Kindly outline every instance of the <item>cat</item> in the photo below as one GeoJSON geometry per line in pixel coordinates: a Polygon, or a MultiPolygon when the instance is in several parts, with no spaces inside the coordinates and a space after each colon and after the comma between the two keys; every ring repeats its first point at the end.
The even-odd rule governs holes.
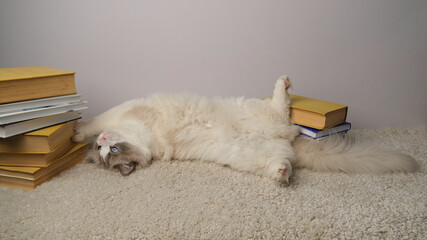
{"type": "Polygon", "coordinates": [[[89,121],[78,125],[73,140],[77,142],[92,142],[87,160],[108,169],[119,171],[122,175],[127,176],[137,169],[149,166],[153,160],[197,160],[214,162],[238,170],[268,177],[281,184],[288,184],[294,167],[307,168],[316,171],[339,171],[351,173],[368,173],[411,172],[416,171],[418,164],[411,156],[396,152],[378,149],[374,146],[367,146],[342,136],[329,137],[321,141],[312,140],[299,135],[298,127],[291,123],[289,89],[292,84],[286,75],[276,81],[272,98],[263,100],[239,98],[209,98],[190,95],[173,95],[157,94],[144,98],[131,100],[112,108],[89,121]]]}

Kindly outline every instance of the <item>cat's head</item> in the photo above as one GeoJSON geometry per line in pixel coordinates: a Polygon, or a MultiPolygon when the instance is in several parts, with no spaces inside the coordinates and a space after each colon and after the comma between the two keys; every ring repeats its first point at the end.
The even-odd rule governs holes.
{"type": "Polygon", "coordinates": [[[149,139],[145,139],[135,133],[135,129],[123,127],[106,131],[102,133],[94,140],[90,152],[85,161],[95,163],[107,169],[119,171],[122,175],[126,176],[132,173],[136,168],[148,166],[152,160],[151,152],[148,147],[149,143],[149,139]]]}

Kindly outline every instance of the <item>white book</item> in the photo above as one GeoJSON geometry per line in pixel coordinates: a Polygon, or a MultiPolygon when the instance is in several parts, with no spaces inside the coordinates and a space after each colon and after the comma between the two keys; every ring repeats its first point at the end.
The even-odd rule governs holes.
{"type": "Polygon", "coordinates": [[[79,101],[81,102],[76,102],[68,104],[57,105],[24,109],[19,111],[15,111],[7,112],[0,113],[0,125],[2,125],[32,119],[51,115],[68,112],[69,111],[79,111],[87,108],[86,101],[79,101]]]}
{"type": "Polygon", "coordinates": [[[66,122],[81,118],[80,117],[81,113],[77,111],[67,112],[33,119],[25,121],[18,122],[4,125],[0,125],[0,138],[5,138],[32,131],[47,127],[66,122]]]}
{"type": "Polygon", "coordinates": [[[81,95],[75,94],[71,94],[73,95],[67,95],[55,97],[45,98],[33,100],[23,101],[11,103],[4,104],[0,104],[0,114],[8,112],[19,111],[41,107],[60,105],[73,103],[78,102],[80,102],[81,95]]]}

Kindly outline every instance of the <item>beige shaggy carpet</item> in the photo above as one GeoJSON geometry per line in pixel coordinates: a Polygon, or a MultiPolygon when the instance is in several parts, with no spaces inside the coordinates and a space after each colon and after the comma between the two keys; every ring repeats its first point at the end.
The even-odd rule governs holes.
{"type": "Polygon", "coordinates": [[[367,174],[349,175],[341,173],[316,173],[305,170],[296,170],[289,187],[279,187],[268,179],[234,171],[228,168],[209,163],[193,162],[155,162],[151,167],[136,172],[127,177],[83,163],[29,192],[15,189],[0,187],[0,239],[176,239],[427,239],[427,132],[425,127],[412,128],[397,128],[378,130],[354,130],[348,133],[364,141],[375,142],[382,146],[395,149],[413,155],[421,164],[421,170],[414,174],[371,175],[367,174]]]}

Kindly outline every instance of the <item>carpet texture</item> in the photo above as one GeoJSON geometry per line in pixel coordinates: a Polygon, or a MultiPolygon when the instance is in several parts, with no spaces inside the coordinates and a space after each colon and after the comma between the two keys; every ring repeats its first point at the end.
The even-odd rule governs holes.
{"type": "Polygon", "coordinates": [[[413,174],[389,174],[383,175],[328,173],[316,173],[305,170],[296,170],[289,187],[280,187],[268,179],[236,171],[214,164],[198,162],[156,162],[150,167],[136,172],[127,177],[122,177],[119,173],[107,171],[85,163],[81,164],[33,190],[28,192],[22,190],[0,187],[0,239],[282,239],[427,239],[427,127],[413,128],[397,128],[369,130],[354,130],[348,133],[364,141],[374,142],[384,147],[395,149],[414,156],[421,165],[420,171],[413,174]]]}

